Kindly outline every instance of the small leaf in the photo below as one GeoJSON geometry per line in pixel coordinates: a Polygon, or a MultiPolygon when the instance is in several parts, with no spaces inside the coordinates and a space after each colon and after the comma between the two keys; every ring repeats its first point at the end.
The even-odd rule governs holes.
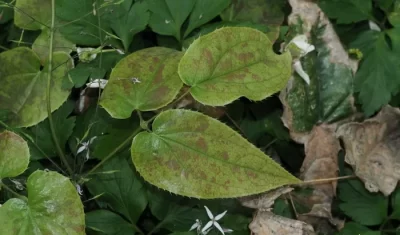
{"type": "MultiPolygon", "coordinates": [[[[2,82],[0,89],[0,109],[9,109],[17,116],[11,121],[10,125],[17,127],[25,127],[34,125],[44,120],[47,116],[47,106],[46,91],[48,72],[48,67],[47,63],[41,71],[40,68],[40,61],[36,54],[28,48],[24,47],[19,47],[0,54],[0,71],[2,82]]],[[[73,67],[73,62],[70,56],[63,52],[55,52],[53,55],[53,67],[51,88],[51,110],[53,111],[59,108],[65,101],[69,95],[69,90],[62,89],[62,84],[63,78],[67,73],[67,71],[73,67]]]]}
{"type": "Polygon", "coordinates": [[[135,234],[136,231],[133,229],[132,225],[125,220],[117,214],[107,210],[97,210],[86,213],[86,227],[92,230],[101,232],[102,234],[123,235],[128,235],[135,234]]]}
{"type": "Polygon", "coordinates": [[[0,207],[0,221],[2,221],[2,226],[0,226],[0,234],[10,234],[10,231],[14,231],[14,234],[41,234],[58,235],[62,234],[69,235],[81,235],[85,234],[85,226],[83,206],[74,185],[70,182],[68,178],[61,175],[55,172],[49,172],[38,170],[31,174],[27,181],[28,201],[15,198],[9,200],[0,207]]]}
{"type": "Polygon", "coordinates": [[[323,11],[327,14],[329,18],[337,19],[337,24],[346,24],[358,22],[364,20],[370,19],[372,16],[372,1],[358,0],[323,0],[319,2],[319,5],[323,11]]]}
{"type": "Polygon", "coordinates": [[[400,27],[400,1],[396,1],[394,4],[394,8],[393,12],[392,12],[388,15],[388,19],[391,24],[395,27],[400,27]]]}
{"type": "Polygon", "coordinates": [[[152,13],[150,18],[149,25],[153,31],[159,34],[164,35],[174,36],[178,41],[181,41],[181,27],[184,22],[192,10],[197,0],[187,0],[183,1],[179,0],[150,0],[148,2],[149,8],[152,13]]]}
{"type": "Polygon", "coordinates": [[[161,113],[153,122],[152,133],[143,132],[138,134],[133,141],[131,151],[133,161],[137,170],[149,182],[161,188],[180,195],[201,198],[217,198],[236,197],[259,193],[273,189],[283,185],[300,182],[266,155],[248,142],[237,133],[225,125],[214,119],[200,113],[186,110],[170,110],[161,113]]]}
{"type": "Polygon", "coordinates": [[[252,100],[259,101],[279,91],[284,88],[291,74],[291,57],[289,53],[278,55],[273,52],[271,43],[266,35],[259,31],[250,28],[238,27],[226,27],[215,31],[194,41],[188,49],[182,58],[179,65],[179,74],[184,83],[191,86],[190,92],[197,101],[206,105],[217,106],[225,105],[230,103],[239,97],[244,96],[252,100]]]}
{"type": "Polygon", "coordinates": [[[15,6],[15,10],[14,21],[15,25],[22,29],[31,30],[36,30],[45,29],[49,27],[51,20],[51,1],[47,0],[17,0],[15,6]]]}
{"type": "Polygon", "coordinates": [[[189,20],[188,26],[184,34],[184,37],[188,36],[194,29],[210,21],[221,13],[224,9],[228,7],[231,1],[232,0],[197,0],[192,12],[190,15],[189,20]]]}
{"type": "Polygon", "coordinates": [[[7,177],[15,177],[21,174],[28,168],[29,160],[29,149],[27,144],[25,140],[18,135],[12,132],[8,131],[0,132],[0,180],[7,177]]]}
{"type": "Polygon", "coordinates": [[[108,83],[101,97],[100,103],[112,117],[122,119],[130,117],[133,110],[148,111],[155,110],[165,106],[173,100],[182,86],[182,82],[179,78],[177,71],[178,62],[183,54],[178,51],[166,48],[158,47],[154,47],[138,51],[122,59],[115,67],[112,72],[108,83]]]}
{"type": "Polygon", "coordinates": [[[125,216],[132,224],[136,224],[137,221],[147,205],[147,198],[142,183],[131,167],[126,159],[122,157],[118,157],[110,160],[107,164],[98,169],[96,176],[91,179],[87,184],[89,190],[92,195],[101,195],[97,200],[104,202],[111,208],[125,216]],[[108,171],[112,171],[115,173],[105,174],[100,173],[108,171]]]}
{"type": "Polygon", "coordinates": [[[369,226],[381,224],[387,216],[388,204],[388,199],[381,194],[377,193],[370,193],[365,189],[363,184],[358,180],[347,180],[349,181],[339,183],[339,197],[343,202],[339,204],[340,209],[347,215],[360,224],[369,226]]]}

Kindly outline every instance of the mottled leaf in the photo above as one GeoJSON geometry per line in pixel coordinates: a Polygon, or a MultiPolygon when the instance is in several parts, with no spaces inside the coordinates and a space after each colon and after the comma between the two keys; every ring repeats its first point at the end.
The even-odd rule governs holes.
{"type": "Polygon", "coordinates": [[[197,112],[185,110],[170,110],[162,113],[153,121],[152,133],[144,132],[140,133],[134,138],[131,149],[132,159],[139,173],[149,182],[161,188],[180,195],[201,198],[217,198],[236,197],[259,193],[273,189],[286,184],[296,183],[300,181],[290,174],[275,162],[233,130],[217,120],[197,112]]]}
{"type": "Polygon", "coordinates": [[[146,207],[147,205],[147,198],[142,183],[131,167],[128,161],[123,157],[115,157],[97,171],[97,173],[87,184],[89,190],[92,195],[102,195],[96,199],[106,203],[109,207],[123,215],[132,223],[135,224],[146,207]],[[101,172],[114,172],[105,174],[101,172]]]}
{"type": "Polygon", "coordinates": [[[27,169],[29,162],[29,149],[27,144],[25,140],[18,135],[12,132],[8,131],[0,132],[0,180],[7,177],[14,177],[19,175],[23,173],[27,169]]]}
{"type": "Polygon", "coordinates": [[[112,72],[108,83],[101,97],[100,103],[112,117],[122,119],[130,117],[133,110],[147,111],[159,109],[172,101],[178,93],[182,86],[182,82],[179,78],[177,71],[178,64],[182,54],[181,52],[171,49],[159,47],[144,49],[136,52],[122,59],[115,67],[112,72]]]}
{"type": "Polygon", "coordinates": [[[230,103],[239,97],[244,96],[252,100],[259,101],[279,91],[284,88],[290,76],[291,70],[291,57],[289,53],[278,55],[273,52],[271,43],[266,35],[259,31],[250,28],[234,27],[226,27],[215,31],[194,41],[183,56],[179,65],[179,74],[184,83],[191,86],[190,92],[195,99],[201,103],[208,105],[217,106],[225,105],[230,103]]]}
{"type": "Polygon", "coordinates": [[[51,1],[47,0],[17,0],[15,6],[15,10],[14,21],[15,25],[22,29],[31,30],[36,30],[45,29],[50,27],[51,17],[51,1]]]}
{"type": "MultiPolygon", "coordinates": [[[[28,48],[24,47],[19,47],[0,54],[0,72],[2,83],[0,90],[0,109],[10,109],[16,116],[10,124],[17,127],[25,127],[34,125],[47,118],[47,110],[46,91],[48,72],[48,67],[47,63],[41,71],[40,66],[40,61],[36,54],[28,48]]],[[[57,52],[53,54],[53,67],[50,99],[51,101],[51,110],[53,111],[59,108],[65,101],[69,95],[69,91],[62,89],[62,84],[63,78],[67,73],[67,71],[73,67],[73,62],[70,56],[63,52],[57,52]]]]}
{"type": "Polygon", "coordinates": [[[149,25],[153,31],[159,34],[173,36],[179,41],[181,40],[181,27],[184,22],[189,15],[193,8],[197,0],[187,0],[183,1],[179,0],[150,0],[148,2],[149,8],[152,13],[150,18],[149,25]]]}
{"type": "Polygon", "coordinates": [[[135,233],[132,225],[130,224],[119,215],[110,211],[106,210],[97,210],[86,213],[86,227],[91,230],[101,232],[101,234],[114,235],[131,235],[135,233]]]}
{"type": "Polygon", "coordinates": [[[197,0],[192,12],[190,15],[188,25],[186,31],[185,29],[184,37],[188,36],[194,29],[208,22],[220,14],[224,9],[228,7],[231,1],[232,0],[197,0]]]}
{"type": "MultiPolygon", "coordinates": [[[[49,50],[50,34],[49,30],[45,29],[47,30],[43,30],[41,34],[36,39],[32,45],[32,49],[38,56],[40,58],[41,64],[43,64],[48,60],[49,56],[49,50]]],[[[58,30],[57,29],[54,33],[53,44],[53,52],[62,51],[68,54],[70,54],[74,49],[75,51],[75,44],[67,40],[60,34],[58,30]]]]}
{"type": "Polygon", "coordinates": [[[29,176],[27,183],[28,197],[27,201],[17,198],[10,199],[0,207],[0,221],[2,221],[2,226],[0,226],[0,234],[10,234],[10,230],[14,232],[11,234],[34,234],[63,235],[81,235],[85,234],[85,226],[83,206],[74,185],[70,182],[68,178],[61,175],[55,172],[49,172],[38,170],[29,176]]]}

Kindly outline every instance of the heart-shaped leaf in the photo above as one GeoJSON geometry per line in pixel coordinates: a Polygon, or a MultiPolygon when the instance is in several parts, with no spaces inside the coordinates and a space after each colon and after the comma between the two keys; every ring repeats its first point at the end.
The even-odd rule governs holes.
{"type": "Polygon", "coordinates": [[[197,112],[185,110],[170,110],[161,113],[154,121],[151,133],[143,132],[138,134],[133,141],[131,151],[132,159],[139,173],[149,182],[161,188],[180,195],[201,198],[221,198],[245,196],[270,190],[286,184],[296,183],[300,181],[285,170],[279,165],[233,130],[217,120],[197,112]]]}
{"type": "MultiPolygon", "coordinates": [[[[17,127],[25,127],[34,125],[47,118],[47,110],[46,91],[48,72],[48,67],[47,63],[41,71],[40,68],[40,61],[37,55],[31,49],[24,47],[19,47],[0,54],[0,77],[2,84],[0,87],[0,109],[7,109],[12,111],[15,116],[10,124],[17,127]]],[[[53,111],[59,108],[66,100],[69,94],[69,90],[62,89],[62,84],[63,78],[73,66],[73,62],[71,58],[67,53],[61,52],[57,52],[53,54],[53,67],[51,89],[51,110],[53,111]]]]}
{"type": "Polygon", "coordinates": [[[12,132],[8,131],[3,131],[5,132],[0,133],[0,179],[8,177],[14,177],[19,175],[23,173],[27,169],[29,162],[29,149],[27,144],[25,140],[18,135],[12,132]]]}
{"type": "Polygon", "coordinates": [[[252,100],[259,101],[279,91],[284,88],[291,74],[291,57],[289,53],[285,53],[281,55],[275,54],[272,49],[272,44],[266,35],[258,30],[242,27],[225,27],[217,30],[194,41],[183,56],[179,65],[179,74],[184,83],[191,86],[190,92],[197,101],[206,105],[218,106],[228,104],[240,97],[244,96],[252,100]]]}
{"type": "Polygon", "coordinates": [[[10,234],[10,230],[14,232],[11,234],[34,234],[63,235],[74,235],[85,234],[85,222],[83,206],[75,188],[68,178],[61,175],[55,172],[49,172],[38,170],[31,174],[27,181],[28,199],[27,201],[17,198],[9,199],[0,209],[0,221],[2,221],[2,226],[0,226],[0,234],[10,234]]]}
{"type": "Polygon", "coordinates": [[[165,106],[173,100],[182,86],[182,82],[179,78],[177,71],[178,63],[183,53],[172,49],[159,47],[152,48],[144,49],[136,52],[122,59],[115,67],[112,71],[107,85],[102,95],[100,103],[112,117],[123,119],[131,116],[132,111],[136,110],[145,111],[155,110],[165,106]]]}

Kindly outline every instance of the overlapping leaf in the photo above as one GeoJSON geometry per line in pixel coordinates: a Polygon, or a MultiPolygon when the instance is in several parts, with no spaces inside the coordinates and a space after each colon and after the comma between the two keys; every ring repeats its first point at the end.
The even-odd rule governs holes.
{"type": "MultiPolygon", "coordinates": [[[[34,125],[43,120],[47,117],[47,110],[46,91],[48,72],[47,63],[41,71],[40,68],[40,61],[36,54],[28,48],[24,47],[19,47],[0,54],[0,77],[2,84],[0,87],[0,109],[7,109],[13,112],[15,116],[10,124],[17,127],[25,127],[34,125]]],[[[65,101],[69,94],[69,90],[62,89],[62,81],[68,70],[73,67],[73,62],[69,55],[63,52],[57,52],[53,54],[53,67],[51,89],[51,110],[53,111],[59,108],[65,101]]]]}
{"type": "Polygon", "coordinates": [[[153,121],[152,133],[141,132],[134,138],[131,149],[132,159],[139,173],[149,182],[168,191],[182,195],[200,198],[220,198],[244,196],[270,190],[286,184],[295,183],[299,181],[258,149],[244,139],[240,135],[217,120],[196,112],[184,110],[170,110],[162,113],[153,121]]]}
{"type": "Polygon", "coordinates": [[[337,19],[337,23],[342,24],[346,24],[360,21],[365,20],[372,18],[372,1],[366,0],[368,1],[362,0],[323,0],[319,2],[319,4],[322,10],[331,18],[337,19]]]}
{"type": "Polygon", "coordinates": [[[28,197],[27,201],[17,198],[10,199],[0,207],[0,219],[2,222],[2,226],[0,226],[0,234],[10,234],[10,231],[14,231],[14,234],[41,234],[58,235],[62,234],[69,235],[81,235],[85,234],[85,226],[83,206],[76,190],[68,178],[61,175],[55,172],[48,172],[39,170],[31,174],[27,181],[28,197]]]}
{"type": "Polygon", "coordinates": [[[131,224],[130,224],[120,216],[117,214],[107,210],[97,210],[86,213],[86,225],[88,229],[100,232],[104,234],[121,235],[130,235],[135,233],[135,231],[131,224]]]}
{"type": "Polygon", "coordinates": [[[17,0],[15,5],[16,9],[15,8],[14,24],[23,29],[32,30],[41,30],[49,28],[51,20],[51,1],[47,0],[17,0]]]}
{"type": "Polygon", "coordinates": [[[184,83],[191,86],[190,92],[195,99],[201,103],[214,106],[226,105],[238,98],[244,96],[252,100],[259,101],[279,91],[284,88],[291,74],[291,57],[289,53],[278,55],[273,52],[271,43],[266,35],[259,31],[250,28],[234,27],[226,27],[215,31],[194,41],[183,56],[179,65],[179,74],[184,83]]]}
{"type": "Polygon", "coordinates": [[[17,176],[21,174],[28,168],[29,160],[29,149],[27,144],[25,140],[16,134],[12,132],[8,131],[0,132],[0,180],[7,177],[13,177],[17,176]]]}
{"type": "Polygon", "coordinates": [[[177,71],[178,63],[183,53],[178,51],[166,48],[158,47],[154,47],[138,51],[126,57],[119,62],[113,70],[108,83],[101,98],[100,103],[112,117],[121,119],[130,117],[133,110],[147,111],[159,109],[172,101],[178,93],[182,86],[182,82],[179,78],[177,71]]]}

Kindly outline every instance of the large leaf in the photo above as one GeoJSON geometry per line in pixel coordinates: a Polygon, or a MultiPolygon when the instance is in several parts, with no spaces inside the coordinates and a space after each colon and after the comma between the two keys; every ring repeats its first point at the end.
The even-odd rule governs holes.
{"type": "Polygon", "coordinates": [[[152,13],[149,24],[153,31],[162,35],[166,35],[173,36],[179,41],[181,41],[181,27],[184,22],[192,10],[197,0],[187,0],[183,1],[179,0],[148,0],[149,8],[152,13]]]}
{"type": "Polygon", "coordinates": [[[289,53],[285,53],[282,55],[275,54],[272,49],[272,44],[266,35],[260,31],[249,28],[235,27],[228,27],[219,29],[194,41],[183,56],[179,65],[179,74],[184,83],[191,86],[190,92],[195,99],[201,103],[214,106],[225,105],[242,96],[244,96],[252,100],[259,101],[279,91],[285,87],[291,73],[291,57],[289,53]]]}
{"type": "MultiPolygon", "coordinates": [[[[46,91],[48,72],[48,67],[47,63],[41,71],[40,68],[40,61],[36,54],[28,48],[24,47],[19,47],[0,54],[0,79],[2,83],[0,87],[0,109],[9,109],[14,113],[15,117],[10,124],[17,127],[23,127],[35,125],[47,117],[47,110],[46,91]]],[[[63,52],[57,52],[53,54],[53,67],[51,89],[51,110],[53,111],[59,108],[65,101],[69,94],[69,90],[62,89],[62,81],[68,70],[73,67],[73,62],[69,55],[63,52]]]]}
{"type": "Polygon", "coordinates": [[[36,30],[45,29],[50,27],[51,15],[51,0],[17,0],[15,6],[14,24],[23,29],[32,30],[36,30]]]}
{"type": "Polygon", "coordinates": [[[371,19],[373,18],[372,11],[372,1],[368,0],[367,1],[363,0],[323,0],[319,2],[319,4],[322,10],[331,18],[337,19],[337,23],[342,24],[347,24],[364,20],[371,19]]]}
{"type": "Polygon", "coordinates": [[[283,185],[300,182],[296,178],[234,131],[219,121],[197,112],[184,110],[169,110],[160,114],[153,122],[152,133],[144,132],[140,133],[134,138],[131,149],[132,159],[139,173],[149,182],[161,188],[180,195],[201,198],[217,198],[236,197],[259,193],[273,189],[283,185]]]}
{"type": "Polygon", "coordinates": [[[147,22],[148,24],[150,14],[148,11],[147,3],[139,1],[135,2],[132,0],[124,0],[118,4],[114,4],[107,8],[106,13],[101,15],[109,24],[111,28],[122,41],[125,50],[128,51],[129,47],[133,39],[133,36],[146,28],[147,22]]]}
{"type": "Polygon", "coordinates": [[[83,206],[74,185],[70,182],[68,178],[61,175],[55,172],[49,172],[38,170],[31,174],[27,181],[28,199],[27,201],[17,198],[10,199],[0,207],[0,221],[2,221],[2,226],[0,226],[0,234],[12,234],[38,234],[61,235],[74,235],[85,234],[84,230],[85,226],[83,206]]]}
{"type": "Polygon", "coordinates": [[[100,103],[112,117],[121,119],[130,117],[133,110],[147,111],[155,110],[165,106],[173,100],[182,86],[182,82],[179,78],[177,71],[178,64],[182,54],[181,52],[171,49],[159,47],[144,49],[136,52],[124,58],[116,65],[111,74],[110,78],[101,98],[100,103]]]}
{"type": "Polygon", "coordinates": [[[14,177],[19,175],[23,173],[27,169],[29,162],[29,149],[27,144],[25,140],[16,134],[12,132],[8,131],[0,132],[0,180],[7,177],[14,177]]]}
{"type": "Polygon", "coordinates": [[[394,40],[396,31],[392,31],[392,40],[394,43],[392,46],[387,43],[386,36],[384,32],[368,31],[359,35],[359,37],[350,45],[354,48],[359,48],[363,53],[363,59],[357,72],[355,80],[355,91],[359,92],[358,98],[362,105],[363,110],[366,115],[371,115],[390,101],[392,95],[395,95],[399,90],[398,88],[400,84],[400,71],[397,69],[400,65],[398,58],[398,52],[394,50],[400,46],[399,41],[394,40]]]}
{"type": "Polygon", "coordinates": [[[86,213],[86,226],[90,229],[96,231],[101,232],[101,234],[114,235],[130,235],[135,234],[135,230],[133,228],[131,224],[130,224],[119,215],[107,210],[97,210],[86,213]]]}
{"type": "Polygon", "coordinates": [[[142,183],[138,177],[130,166],[128,161],[125,158],[119,157],[111,159],[105,166],[98,169],[98,174],[91,179],[87,184],[88,188],[92,195],[101,195],[98,200],[106,203],[109,207],[125,216],[132,224],[136,224],[137,221],[147,205],[147,200],[142,183]],[[114,172],[112,173],[101,173],[103,172],[114,172]]]}
{"type": "Polygon", "coordinates": [[[197,0],[192,12],[190,15],[188,25],[186,31],[185,29],[184,37],[188,36],[194,29],[208,22],[220,14],[224,9],[228,7],[231,1],[232,0],[197,0]]]}

